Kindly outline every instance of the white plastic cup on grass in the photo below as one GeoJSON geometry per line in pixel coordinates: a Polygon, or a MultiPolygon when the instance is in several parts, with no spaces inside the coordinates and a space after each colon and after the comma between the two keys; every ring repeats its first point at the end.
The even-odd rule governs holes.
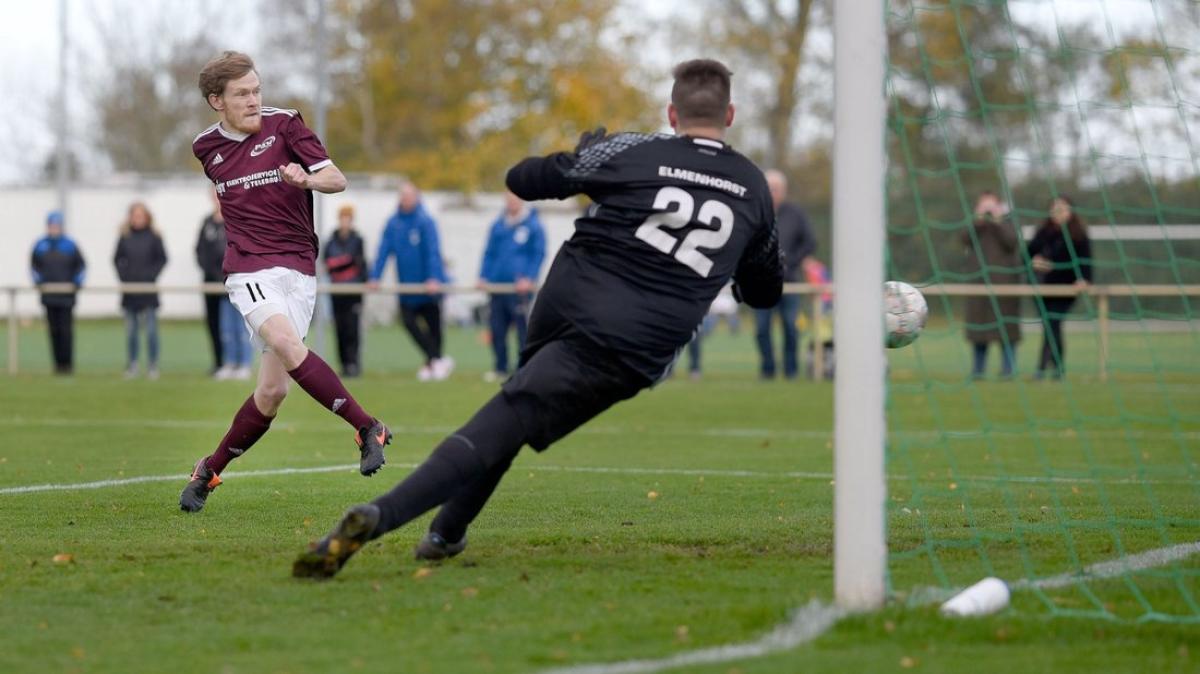
{"type": "Polygon", "coordinates": [[[954,617],[969,617],[990,615],[999,611],[1008,606],[1010,598],[1009,588],[1003,580],[993,577],[988,577],[965,589],[943,604],[940,610],[943,615],[954,617]]]}

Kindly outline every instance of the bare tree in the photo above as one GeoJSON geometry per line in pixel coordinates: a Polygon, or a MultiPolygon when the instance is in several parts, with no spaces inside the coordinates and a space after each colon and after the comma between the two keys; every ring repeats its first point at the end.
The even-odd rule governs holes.
{"type": "Polygon", "coordinates": [[[762,79],[748,83],[756,104],[752,107],[743,106],[741,114],[749,113],[765,134],[759,153],[764,164],[787,170],[792,163],[794,131],[801,102],[801,82],[807,54],[806,45],[814,19],[814,5],[823,4],[815,0],[709,0],[712,10],[723,17],[722,21],[703,24],[701,28],[710,43],[730,58],[736,70],[744,71],[762,79]]]}
{"type": "Polygon", "coordinates": [[[91,7],[90,19],[101,49],[86,73],[84,89],[97,116],[92,141],[117,170],[151,173],[194,169],[190,146],[194,135],[212,122],[212,114],[197,94],[197,75],[202,66],[221,49],[212,39],[221,33],[222,15],[209,6],[126,1],[91,7]]]}

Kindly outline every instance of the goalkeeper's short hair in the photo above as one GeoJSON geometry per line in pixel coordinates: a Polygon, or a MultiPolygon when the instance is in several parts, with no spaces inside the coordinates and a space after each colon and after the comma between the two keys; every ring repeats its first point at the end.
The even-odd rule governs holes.
{"type": "Polygon", "coordinates": [[[678,64],[673,70],[674,82],[671,94],[671,100],[683,125],[715,126],[721,129],[725,126],[726,113],[731,99],[731,82],[732,72],[721,62],[710,59],[695,59],[678,64]]]}

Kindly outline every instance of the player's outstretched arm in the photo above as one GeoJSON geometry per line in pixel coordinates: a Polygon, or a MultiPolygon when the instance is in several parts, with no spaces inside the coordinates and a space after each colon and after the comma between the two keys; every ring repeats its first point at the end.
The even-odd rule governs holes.
{"type": "Polygon", "coordinates": [[[303,189],[309,189],[328,194],[343,192],[347,186],[347,180],[340,170],[334,165],[330,164],[310,174],[303,167],[296,163],[292,163],[279,167],[280,176],[287,184],[303,189]]]}
{"type": "Polygon", "coordinates": [[[734,294],[737,299],[754,308],[770,308],[778,304],[782,295],[782,290],[784,266],[775,225],[773,223],[761,229],[754,237],[744,251],[734,275],[734,294]]]}
{"type": "Polygon", "coordinates": [[[590,148],[608,139],[607,130],[602,126],[593,130],[585,131],[581,136],[573,152],[561,152],[542,157],[532,157],[525,159],[509,170],[506,179],[506,184],[509,190],[526,201],[531,201],[554,198],[563,199],[579,193],[585,188],[577,176],[567,177],[579,162],[581,155],[590,148]]]}
{"type": "Polygon", "coordinates": [[[576,163],[576,154],[567,152],[561,152],[542,157],[531,157],[524,159],[509,170],[506,177],[506,184],[509,190],[522,199],[528,201],[548,199],[563,199],[578,193],[578,185],[567,179],[566,174],[576,163]]]}

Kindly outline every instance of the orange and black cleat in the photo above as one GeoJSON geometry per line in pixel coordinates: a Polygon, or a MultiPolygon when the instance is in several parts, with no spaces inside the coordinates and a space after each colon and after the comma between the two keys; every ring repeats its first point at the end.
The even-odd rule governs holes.
{"type": "Polygon", "coordinates": [[[199,460],[195,466],[189,482],[185,487],[180,497],[180,509],[187,512],[198,512],[203,508],[209,494],[222,484],[221,478],[207,466],[207,457],[199,460]]]}
{"type": "Polygon", "coordinates": [[[380,509],[372,504],[362,504],[350,508],[335,528],[321,540],[311,544],[308,549],[295,560],[292,571],[293,577],[323,580],[333,577],[356,552],[366,543],[370,541],[380,519],[380,509]]]}
{"type": "Polygon", "coordinates": [[[375,420],[372,425],[358,430],[355,436],[355,440],[360,450],[360,473],[364,476],[370,476],[377,472],[385,463],[383,447],[391,442],[393,435],[390,431],[382,422],[375,420]]]}

